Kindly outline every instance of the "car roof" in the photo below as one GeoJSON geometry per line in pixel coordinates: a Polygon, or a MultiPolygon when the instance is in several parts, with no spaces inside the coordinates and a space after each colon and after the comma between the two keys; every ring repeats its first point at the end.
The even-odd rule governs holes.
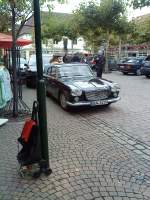
{"type": "Polygon", "coordinates": [[[85,63],[81,63],[78,62],[74,63],[65,63],[55,64],[52,66],[59,66],[57,67],[66,66],[66,67],[69,66],[67,67],[72,66],[76,66],[80,65],[84,66],[88,66],[89,65],[85,63]]]}

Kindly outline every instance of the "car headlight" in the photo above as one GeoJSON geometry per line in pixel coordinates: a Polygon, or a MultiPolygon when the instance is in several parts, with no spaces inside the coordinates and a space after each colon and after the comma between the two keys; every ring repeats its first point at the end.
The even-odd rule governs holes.
{"type": "Polygon", "coordinates": [[[114,92],[119,92],[120,90],[120,86],[117,84],[113,84],[111,87],[111,91],[114,92]]]}
{"type": "Polygon", "coordinates": [[[71,93],[72,96],[81,96],[82,94],[82,90],[74,89],[76,90],[72,90],[71,93]]]}

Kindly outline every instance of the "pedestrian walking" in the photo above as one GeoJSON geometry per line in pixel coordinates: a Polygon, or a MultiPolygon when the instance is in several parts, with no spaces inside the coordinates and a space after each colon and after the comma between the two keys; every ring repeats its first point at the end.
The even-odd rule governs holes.
{"type": "Polygon", "coordinates": [[[96,62],[95,66],[97,74],[97,78],[98,77],[102,78],[102,75],[105,63],[105,57],[103,52],[101,51],[99,51],[97,56],[95,60],[95,64],[96,62]]]}

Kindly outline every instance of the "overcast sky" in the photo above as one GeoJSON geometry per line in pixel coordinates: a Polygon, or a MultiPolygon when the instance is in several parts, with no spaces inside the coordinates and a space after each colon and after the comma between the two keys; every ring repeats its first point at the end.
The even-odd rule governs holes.
{"type": "MultiPolygon", "coordinates": [[[[87,0],[68,0],[68,3],[66,4],[62,4],[54,3],[54,10],[55,12],[59,12],[70,13],[78,7],[81,2],[85,2],[87,0]]],[[[134,17],[140,16],[145,14],[150,13],[150,8],[144,7],[146,8],[142,8],[140,11],[140,9],[136,10],[130,9],[128,15],[129,19],[133,19],[131,18],[134,17]]]]}

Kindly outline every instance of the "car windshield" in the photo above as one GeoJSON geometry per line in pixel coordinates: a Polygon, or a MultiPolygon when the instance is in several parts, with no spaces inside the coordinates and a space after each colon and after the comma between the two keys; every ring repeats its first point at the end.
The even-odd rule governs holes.
{"type": "Polygon", "coordinates": [[[92,77],[94,76],[88,65],[62,65],[59,69],[60,77],[66,77],[70,78],[79,77],[92,77]]]}

